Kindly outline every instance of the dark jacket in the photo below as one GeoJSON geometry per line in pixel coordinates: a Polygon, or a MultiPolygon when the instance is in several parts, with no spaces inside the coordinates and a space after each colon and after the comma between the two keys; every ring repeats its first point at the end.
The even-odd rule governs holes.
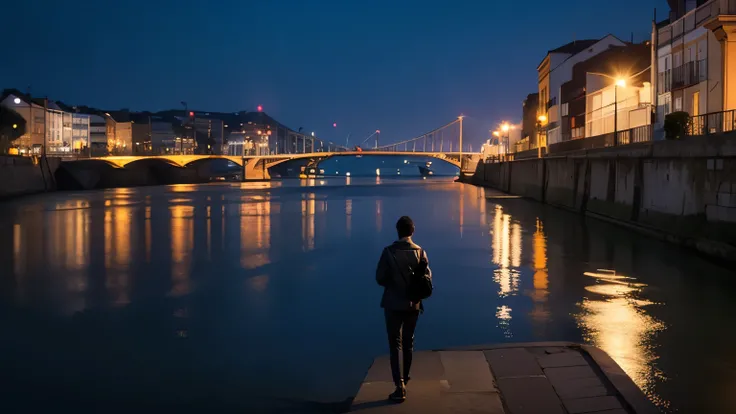
{"type": "MultiPolygon", "coordinates": [[[[376,273],[376,280],[378,284],[384,287],[384,291],[381,302],[381,307],[391,310],[417,310],[421,309],[421,301],[417,302],[413,302],[408,299],[406,293],[407,282],[410,275],[409,271],[418,265],[420,258],[420,252],[427,260],[427,253],[409,239],[403,239],[395,242],[391,245],[384,248],[378,263],[376,273]]],[[[431,279],[431,271],[428,266],[427,271],[428,275],[431,279]]]]}

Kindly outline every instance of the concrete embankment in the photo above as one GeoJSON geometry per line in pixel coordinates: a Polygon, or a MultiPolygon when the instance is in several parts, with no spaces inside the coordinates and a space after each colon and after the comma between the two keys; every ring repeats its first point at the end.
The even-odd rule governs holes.
{"type": "Polygon", "coordinates": [[[724,136],[695,137],[678,141],[664,141],[582,151],[538,158],[497,163],[479,163],[474,175],[463,180],[474,184],[489,187],[628,226],[656,237],[694,248],[703,253],[736,263],[736,133],[724,136]]]}
{"type": "Polygon", "coordinates": [[[34,163],[32,159],[27,157],[13,156],[0,156],[0,199],[4,199],[24,195],[47,191],[55,189],[54,173],[58,168],[60,161],[54,158],[49,158],[45,161],[34,163]]]}

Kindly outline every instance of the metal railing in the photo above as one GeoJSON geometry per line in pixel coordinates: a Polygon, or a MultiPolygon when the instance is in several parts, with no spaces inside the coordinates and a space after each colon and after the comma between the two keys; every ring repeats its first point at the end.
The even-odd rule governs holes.
{"type": "Polygon", "coordinates": [[[672,83],[671,88],[673,89],[691,86],[706,80],[707,76],[706,64],[706,60],[701,60],[697,61],[691,61],[677,67],[672,70],[672,83]]]}
{"type": "Polygon", "coordinates": [[[615,145],[626,145],[635,143],[648,142],[652,141],[652,126],[653,125],[649,124],[617,132],[615,145]]]}
{"type": "Polygon", "coordinates": [[[729,110],[727,111],[716,112],[693,116],[690,117],[690,121],[685,134],[692,136],[715,134],[724,132],[728,132],[736,130],[736,110],[729,110]]]}

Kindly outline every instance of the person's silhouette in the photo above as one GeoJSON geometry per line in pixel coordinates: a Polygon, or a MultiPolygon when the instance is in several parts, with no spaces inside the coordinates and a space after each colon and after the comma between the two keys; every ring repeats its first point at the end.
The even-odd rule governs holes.
{"type": "MultiPolygon", "coordinates": [[[[420,312],[423,308],[422,301],[413,301],[408,298],[407,291],[408,282],[412,275],[413,270],[417,268],[422,257],[428,262],[426,252],[411,240],[415,229],[412,219],[406,215],[398,220],[396,227],[399,240],[383,249],[376,271],[376,282],[385,288],[380,305],[384,310],[390,353],[390,362],[393,380],[396,388],[389,398],[395,401],[403,401],[406,397],[406,390],[405,385],[410,379],[409,375],[412,362],[412,356],[414,345],[414,332],[420,312]],[[403,377],[401,373],[399,363],[399,353],[403,348],[403,377]]],[[[425,275],[431,279],[431,272],[427,266],[425,275]]]]}

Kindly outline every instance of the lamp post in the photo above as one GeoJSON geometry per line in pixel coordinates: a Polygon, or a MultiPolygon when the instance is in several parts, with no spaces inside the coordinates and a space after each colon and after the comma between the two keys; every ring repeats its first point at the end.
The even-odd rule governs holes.
{"type": "Polygon", "coordinates": [[[459,152],[460,168],[461,173],[462,171],[463,149],[462,145],[463,143],[463,121],[464,117],[465,116],[461,115],[458,117],[459,121],[459,152]]]}
{"type": "Polygon", "coordinates": [[[502,123],[501,129],[504,133],[505,137],[505,143],[504,147],[506,157],[509,152],[509,140],[510,142],[509,136],[509,132],[511,128],[511,127],[508,123],[504,123],[503,125],[502,123]]]}
{"type": "Polygon", "coordinates": [[[614,146],[618,145],[617,132],[617,120],[618,116],[617,103],[618,102],[617,95],[617,91],[618,87],[626,87],[626,81],[620,78],[615,80],[614,87],[614,146]]]}

